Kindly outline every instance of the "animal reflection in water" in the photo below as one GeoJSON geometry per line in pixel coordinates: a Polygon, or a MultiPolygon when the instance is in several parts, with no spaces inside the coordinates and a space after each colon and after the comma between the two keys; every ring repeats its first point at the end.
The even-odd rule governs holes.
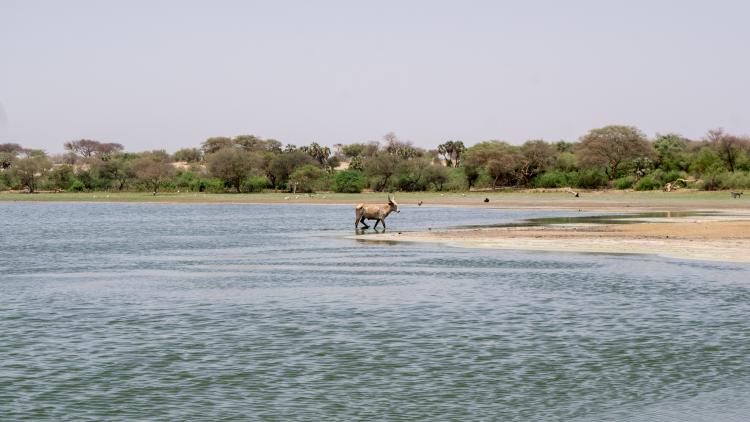
{"type": "Polygon", "coordinates": [[[385,218],[392,212],[399,213],[398,206],[394,198],[388,195],[388,202],[384,205],[375,205],[357,204],[355,211],[356,218],[355,219],[355,229],[359,229],[359,223],[361,223],[364,230],[370,227],[366,224],[365,220],[376,220],[375,224],[372,228],[377,229],[378,224],[381,223],[384,231],[386,227],[385,218]]]}

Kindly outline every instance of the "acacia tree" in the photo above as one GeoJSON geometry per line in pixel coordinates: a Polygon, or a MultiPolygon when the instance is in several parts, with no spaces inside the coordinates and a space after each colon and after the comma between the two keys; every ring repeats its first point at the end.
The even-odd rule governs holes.
{"type": "Polygon", "coordinates": [[[542,140],[531,140],[526,142],[520,147],[519,164],[519,174],[524,184],[528,185],[533,178],[539,174],[545,171],[553,165],[556,157],[556,148],[542,140]]]}
{"type": "Polygon", "coordinates": [[[517,172],[520,164],[520,157],[515,148],[504,142],[500,141],[487,141],[475,145],[467,149],[464,160],[464,173],[470,188],[477,179],[482,168],[493,179],[492,186],[494,188],[501,182],[505,184],[511,184],[515,181],[517,172]]]}
{"type": "Polygon", "coordinates": [[[665,170],[673,170],[686,169],[687,165],[680,162],[681,157],[687,146],[687,140],[678,134],[671,133],[667,134],[657,134],[656,138],[652,144],[657,154],[657,158],[656,165],[665,170]]]}
{"type": "Polygon", "coordinates": [[[21,153],[25,156],[14,160],[12,169],[14,174],[19,180],[21,187],[27,188],[29,193],[34,193],[37,187],[39,179],[41,179],[52,166],[52,164],[44,152],[40,150],[28,150],[21,153]]]}
{"type": "Polygon", "coordinates": [[[201,148],[206,155],[214,153],[222,149],[229,148],[233,147],[235,145],[231,138],[225,137],[212,137],[201,143],[201,148]]]}
{"type": "Polygon", "coordinates": [[[158,153],[148,153],[132,162],[131,170],[136,178],[153,188],[153,194],[156,195],[159,187],[173,176],[175,171],[174,167],[170,164],[165,156],[158,153]]]}
{"type": "Polygon", "coordinates": [[[707,140],[716,150],[729,171],[734,172],[736,168],[739,157],[750,148],[750,139],[725,133],[722,128],[709,131],[706,137],[707,140]]]}
{"type": "Polygon", "coordinates": [[[308,164],[296,169],[289,177],[289,182],[292,187],[293,192],[297,193],[297,190],[304,192],[314,192],[317,183],[324,173],[318,166],[308,164]]]}
{"type": "Polygon", "coordinates": [[[235,145],[246,150],[256,152],[268,152],[277,153],[281,152],[282,143],[274,139],[263,139],[254,135],[239,135],[232,140],[235,145]]]}
{"type": "Polygon", "coordinates": [[[582,138],[577,151],[583,165],[596,166],[603,166],[610,181],[617,177],[618,171],[623,163],[639,157],[647,157],[653,155],[652,147],[644,135],[636,128],[632,126],[611,125],[592,130],[582,138]]]}
{"type": "Polygon", "coordinates": [[[388,187],[389,181],[396,171],[398,160],[394,160],[393,156],[389,154],[381,152],[367,160],[364,165],[364,170],[368,177],[377,179],[374,189],[380,191],[388,187]]]}
{"type": "Polygon", "coordinates": [[[243,149],[229,148],[224,148],[208,156],[207,161],[209,171],[211,175],[220,179],[229,187],[234,187],[238,193],[241,191],[241,185],[243,180],[252,175],[253,172],[261,169],[262,159],[256,154],[243,149]]]}
{"type": "Polygon", "coordinates": [[[196,162],[201,162],[203,159],[203,150],[196,148],[184,148],[177,151],[173,154],[174,161],[184,161],[189,163],[196,162]]]}
{"type": "Polygon", "coordinates": [[[296,169],[307,164],[312,164],[316,161],[308,154],[296,149],[273,156],[270,160],[266,168],[266,175],[275,187],[278,188],[287,183],[290,175],[296,169]]]}
{"type": "Polygon", "coordinates": [[[105,158],[124,149],[123,145],[116,143],[103,143],[95,140],[81,139],[82,140],[72,141],[64,143],[64,148],[72,153],[84,158],[89,158],[94,156],[98,156],[105,158]]]}
{"type": "MultiPolygon", "coordinates": [[[[133,158],[126,154],[117,154],[107,160],[100,160],[92,164],[92,168],[100,179],[105,179],[110,181],[110,185],[118,189],[116,190],[123,190],[127,181],[132,175],[131,167],[133,158]]],[[[161,157],[153,157],[152,155],[151,159],[157,162],[166,160],[161,157]]],[[[167,162],[166,165],[172,168],[167,162]]]]}
{"type": "Polygon", "coordinates": [[[14,159],[17,158],[18,154],[25,150],[19,144],[11,143],[0,144],[0,169],[5,169],[10,168],[14,159]]]}
{"type": "Polygon", "coordinates": [[[341,152],[344,156],[349,158],[362,157],[369,157],[373,156],[377,153],[379,148],[379,143],[372,141],[374,142],[362,143],[354,143],[341,146],[341,152]]]}

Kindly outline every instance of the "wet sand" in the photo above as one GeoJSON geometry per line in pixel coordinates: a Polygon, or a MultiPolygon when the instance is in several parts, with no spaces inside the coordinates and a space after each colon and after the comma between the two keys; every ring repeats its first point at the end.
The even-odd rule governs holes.
{"type": "Polygon", "coordinates": [[[652,218],[629,224],[554,224],[543,226],[521,227],[497,227],[415,232],[388,232],[373,236],[366,236],[366,241],[402,241],[440,243],[458,247],[571,252],[651,254],[676,258],[731,262],[750,262],[750,213],[736,211],[732,213],[707,216],[652,218]]]}

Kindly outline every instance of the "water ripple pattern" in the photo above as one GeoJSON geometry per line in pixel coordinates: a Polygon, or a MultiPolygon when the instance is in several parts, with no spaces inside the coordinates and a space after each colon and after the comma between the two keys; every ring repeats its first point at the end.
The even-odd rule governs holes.
{"type": "MultiPolygon", "coordinates": [[[[475,250],[424,244],[372,244],[344,238],[353,233],[354,211],[349,206],[317,206],[0,203],[0,420],[155,420],[253,420],[286,421],[333,420],[668,421],[741,421],[750,413],[750,266],[710,263],[632,255],[604,255],[475,250]]],[[[387,220],[391,231],[488,223],[500,224],[561,213],[450,208],[407,207],[387,220]]]]}

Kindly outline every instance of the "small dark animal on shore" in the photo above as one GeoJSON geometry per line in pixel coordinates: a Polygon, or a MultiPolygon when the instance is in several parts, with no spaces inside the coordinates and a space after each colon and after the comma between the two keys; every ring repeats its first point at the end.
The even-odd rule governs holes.
{"type": "Polygon", "coordinates": [[[418,200],[418,206],[421,206],[423,203],[424,202],[420,200],[419,202],[418,200]]]}
{"type": "Polygon", "coordinates": [[[568,193],[569,193],[575,197],[579,197],[579,193],[575,191],[569,190],[568,193]]]}
{"type": "Polygon", "coordinates": [[[743,192],[736,192],[732,191],[731,193],[730,191],[731,197],[732,199],[739,198],[740,198],[742,194],[743,196],[743,192]]]}
{"type": "Polygon", "coordinates": [[[490,201],[489,198],[485,198],[484,201],[486,203],[488,203],[490,201]]]}

